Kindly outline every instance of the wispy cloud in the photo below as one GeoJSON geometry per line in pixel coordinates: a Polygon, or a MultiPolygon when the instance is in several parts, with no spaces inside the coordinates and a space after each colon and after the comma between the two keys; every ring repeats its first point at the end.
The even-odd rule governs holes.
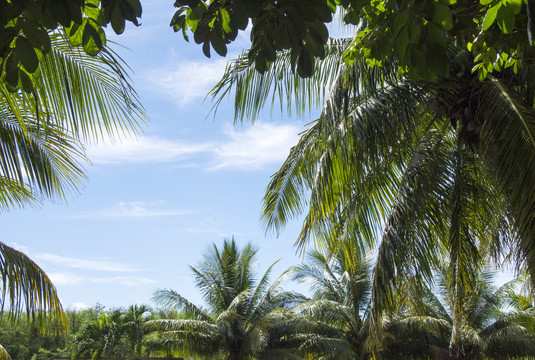
{"type": "Polygon", "coordinates": [[[38,254],[32,255],[32,258],[40,262],[46,262],[58,266],[77,269],[81,269],[98,271],[119,272],[132,272],[137,270],[125,264],[106,260],[90,260],[78,258],[68,257],[52,254],[44,253],[42,254],[38,254]]]}
{"type": "Polygon", "coordinates": [[[75,302],[69,307],[73,310],[75,310],[80,311],[85,310],[90,308],[90,306],[82,302],[75,302]]]}
{"type": "Polygon", "coordinates": [[[146,75],[148,79],[153,85],[153,90],[160,93],[165,96],[174,101],[177,106],[182,107],[197,99],[204,98],[210,89],[213,88],[222,76],[227,63],[227,59],[223,58],[215,60],[207,59],[199,61],[183,61],[164,67],[148,71],[146,75]]]}
{"type": "Polygon", "coordinates": [[[157,281],[144,277],[124,276],[91,277],[82,276],[69,272],[49,272],[48,275],[53,283],[56,285],[67,286],[80,286],[88,283],[111,284],[116,284],[126,286],[140,286],[149,284],[153,284],[157,281]]]}
{"type": "Polygon", "coordinates": [[[287,156],[291,147],[298,141],[298,134],[299,130],[295,125],[287,124],[279,124],[259,123],[254,126],[249,127],[244,131],[239,131],[229,126],[224,130],[229,140],[221,144],[214,152],[216,165],[210,168],[213,170],[223,168],[230,168],[244,170],[254,170],[262,168],[267,165],[281,163],[287,156]]]}
{"type": "Polygon", "coordinates": [[[71,215],[69,218],[148,218],[172,216],[177,216],[191,213],[191,211],[185,211],[170,209],[162,209],[157,207],[160,206],[161,202],[149,203],[138,201],[136,202],[121,202],[113,207],[71,215]]]}
{"type": "Polygon", "coordinates": [[[57,286],[79,286],[90,283],[105,284],[114,284],[131,287],[152,284],[157,282],[149,278],[141,276],[129,275],[125,275],[125,273],[138,273],[142,271],[128,264],[108,259],[86,259],[74,257],[70,257],[48,253],[33,253],[29,248],[19,244],[13,243],[9,244],[15,248],[26,253],[44,269],[53,269],[45,271],[53,283],[57,286]]]}
{"type": "Polygon", "coordinates": [[[228,168],[246,171],[257,170],[271,164],[279,164],[286,158],[290,149],[299,139],[298,133],[302,131],[302,127],[292,124],[260,123],[242,129],[236,128],[229,124],[225,125],[223,129],[223,140],[219,142],[187,142],[180,140],[173,141],[160,138],[143,136],[136,140],[125,139],[120,143],[88,146],[88,156],[94,163],[101,164],[141,163],[165,162],[180,163],[180,166],[189,166],[187,161],[198,154],[204,157],[200,160],[196,158],[195,166],[203,166],[208,170],[214,170],[228,168]]]}
{"type": "Polygon", "coordinates": [[[142,136],[136,139],[126,139],[113,143],[108,141],[103,143],[91,145],[87,146],[87,154],[89,159],[96,164],[142,163],[153,162],[161,162],[178,161],[192,155],[211,151],[214,145],[211,143],[189,143],[181,141],[172,141],[156,137],[142,136]]]}

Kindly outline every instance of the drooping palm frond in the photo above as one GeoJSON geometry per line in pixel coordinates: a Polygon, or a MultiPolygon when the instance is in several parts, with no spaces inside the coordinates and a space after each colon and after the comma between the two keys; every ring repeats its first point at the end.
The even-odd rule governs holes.
{"type": "Polygon", "coordinates": [[[29,321],[32,319],[37,321],[41,330],[45,331],[45,320],[51,321],[66,329],[67,327],[66,319],[58,296],[55,287],[42,269],[23,253],[12,248],[0,242],[0,274],[2,282],[2,294],[0,300],[2,310],[6,310],[15,316],[19,316],[23,313],[27,313],[29,321]]]}
{"type": "Polygon", "coordinates": [[[520,99],[518,93],[505,85],[497,79],[493,79],[479,86],[478,93],[480,100],[480,120],[483,124],[481,131],[482,145],[482,152],[487,165],[509,200],[514,223],[518,229],[520,246],[528,268],[531,274],[535,271],[535,247],[533,222],[534,224],[533,211],[535,207],[535,169],[533,159],[535,155],[535,110],[520,99]]]}
{"type": "Polygon", "coordinates": [[[329,86],[337,75],[343,53],[350,43],[350,39],[331,39],[326,46],[326,58],[318,63],[319,67],[312,77],[304,79],[300,77],[293,71],[289,52],[282,52],[277,55],[277,59],[271,65],[267,71],[261,74],[256,71],[254,64],[248,60],[247,54],[243,54],[239,58],[230,61],[220,81],[208,94],[214,103],[212,111],[216,111],[223,99],[234,92],[235,121],[243,121],[248,119],[254,122],[267,102],[271,102],[272,111],[277,102],[282,113],[286,106],[286,112],[290,115],[294,112],[299,116],[305,115],[306,111],[322,105],[329,86]]]}
{"type": "Polygon", "coordinates": [[[161,305],[167,308],[173,308],[181,312],[184,312],[200,320],[208,321],[212,318],[203,310],[199,308],[194,304],[190,302],[175,291],[170,289],[160,289],[155,291],[152,300],[161,305]]]}
{"type": "MultiPolygon", "coordinates": [[[[40,75],[37,79],[32,93],[8,91],[5,84],[0,84],[0,135],[2,140],[0,176],[7,178],[6,183],[20,182],[21,186],[17,188],[13,187],[15,200],[24,195],[26,199],[16,205],[31,204],[42,198],[65,200],[67,194],[82,188],[84,177],[82,163],[87,162],[82,144],[108,138],[115,139],[121,136],[136,133],[146,116],[133,89],[124,64],[118,55],[107,47],[97,56],[89,56],[79,49],[71,47],[69,41],[59,32],[52,37],[52,50],[42,57],[40,75]]],[[[5,196],[7,202],[3,206],[14,204],[5,196]]]]}
{"type": "Polygon", "coordinates": [[[11,358],[7,351],[6,350],[1,344],[0,347],[0,360],[11,360],[11,358]]]}
{"type": "MultiPolygon", "coordinates": [[[[54,124],[44,126],[31,115],[27,115],[22,123],[16,118],[15,114],[0,101],[0,134],[1,144],[0,171],[7,185],[12,185],[1,192],[6,193],[9,188],[13,189],[12,197],[15,197],[17,205],[23,205],[28,202],[33,203],[43,197],[65,199],[66,195],[82,186],[83,175],[82,162],[86,160],[81,143],[62,128],[54,124]]],[[[10,96],[5,87],[0,85],[0,92],[5,96],[10,96]]],[[[6,195],[6,202],[2,206],[7,207],[14,202],[9,200],[10,196],[6,195]]],[[[17,99],[10,99],[16,105],[22,105],[17,99]]]]}
{"type": "Polygon", "coordinates": [[[32,94],[28,94],[20,91],[10,96],[24,101],[24,106],[11,109],[22,124],[25,117],[31,114],[38,119],[44,128],[50,123],[60,127],[77,138],[86,141],[96,141],[106,136],[113,139],[117,136],[138,132],[140,124],[146,117],[137,95],[131,84],[126,65],[120,57],[110,48],[106,47],[96,56],[89,56],[78,48],[71,46],[69,41],[60,30],[51,37],[52,43],[51,51],[44,56],[40,66],[40,74],[32,94]]]}

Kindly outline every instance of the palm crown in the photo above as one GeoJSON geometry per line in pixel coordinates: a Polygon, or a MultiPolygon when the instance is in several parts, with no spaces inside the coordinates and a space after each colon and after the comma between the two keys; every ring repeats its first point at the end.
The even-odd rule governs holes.
{"type": "Polygon", "coordinates": [[[149,329],[162,331],[169,338],[181,343],[186,352],[202,356],[221,356],[230,360],[244,360],[254,356],[261,359],[279,358],[295,352],[294,344],[286,335],[295,333],[290,329],[299,326],[299,322],[294,322],[282,308],[295,302],[300,296],[279,289],[284,277],[280,277],[270,285],[268,280],[273,264],[258,281],[254,278],[253,269],[256,251],[250,244],[240,250],[233,239],[225,241],[221,252],[215,245],[210,253],[203,257],[199,267],[191,267],[197,286],[200,290],[209,309],[205,310],[191,303],[173,290],[158,290],[153,297],[159,304],[178,309],[190,315],[190,319],[167,319],[150,321],[147,325],[149,329]]]}

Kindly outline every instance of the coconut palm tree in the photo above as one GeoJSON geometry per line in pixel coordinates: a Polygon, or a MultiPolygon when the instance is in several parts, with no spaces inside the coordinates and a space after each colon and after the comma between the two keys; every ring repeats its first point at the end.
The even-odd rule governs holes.
{"type": "Polygon", "coordinates": [[[535,351],[535,333],[533,309],[504,309],[504,304],[510,304],[510,294],[517,294],[513,289],[517,288],[518,281],[514,280],[498,288],[493,285],[496,272],[487,268],[480,270],[470,291],[465,294],[461,300],[462,304],[463,327],[456,330],[454,326],[455,311],[457,294],[448,285],[449,270],[445,267],[436,276],[436,283],[434,287],[428,287],[417,281],[410,281],[402,287],[399,298],[399,312],[388,320],[384,330],[389,333],[382,356],[412,359],[420,358],[451,359],[478,359],[483,358],[496,359],[530,357],[535,351]],[[453,331],[458,331],[455,344],[452,343],[453,331]]]}
{"type": "Polygon", "coordinates": [[[203,257],[199,267],[192,267],[196,285],[200,290],[209,309],[203,309],[193,304],[173,290],[158,290],[153,297],[158,304],[176,309],[190,315],[190,319],[160,319],[147,322],[148,329],[160,331],[169,338],[181,343],[185,352],[208,358],[216,357],[232,360],[244,360],[252,358],[265,359],[274,359],[295,358],[296,351],[294,347],[295,341],[289,337],[302,321],[293,321],[284,308],[299,299],[298,295],[279,289],[284,275],[269,285],[269,275],[274,264],[270,266],[264,275],[257,282],[252,272],[257,251],[249,244],[240,250],[234,240],[225,240],[221,251],[214,245],[212,251],[203,257]]]}
{"type": "MultiPolygon", "coordinates": [[[[304,302],[292,308],[292,313],[309,316],[315,321],[323,324],[315,339],[315,350],[322,349],[319,353],[324,358],[335,359],[367,359],[370,354],[369,349],[368,335],[370,330],[368,316],[370,310],[371,292],[371,265],[368,259],[360,260],[360,256],[350,256],[346,253],[339,252],[330,265],[328,257],[314,250],[307,255],[307,262],[295,268],[293,278],[298,281],[310,284],[312,292],[312,299],[304,302]],[[328,326],[332,327],[330,336],[324,331],[328,326]]],[[[301,346],[303,350],[307,349],[306,337],[301,346]]]]}
{"type": "Polygon", "coordinates": [[[256,115],[272,90],[275,98],[291,98],[287,103],[300,109],[318,100],[317,86],[329,86],[320,116],[303,133],[279,171],[274,174],[265,194],[263,219],[268,230],[278,231],[291,219],[305,210],[305,220],[296,244],[302,250],[311,240],[322,250],[378,248],[378,257],[373,273],[373,327],[379,329],[380,312],[392,307],[394,289],[403,276],[423,275],[426,281],[432,282],[433,270],[443,257],[450,259],[451,285],[462,294],[473,279],[467,264],[477,264],[482,257],[479,249],[492,252],[497,260],[503,253],[516,254],[516,263],[524,262],[532,273],[535,269],[535,256],[532,231],[535,182],[533,128],[535,123],[533,67],[514,70],[505,69],[482,82],[471,73],[469,52],[454,48],[448,52],[449,75],[432,82],[411,78],[398,67],[395,59],[387,59],[378,67],[359,60],[347,65],[340,55],[348,42],[341,41],[331,42],[326,63],[319,64],[315,79],[302,81],[284,67],[287,54],[282,54],[268,72],[261,75],[243,58],[231,63],[213,94],[218,97],[235,87],[238,118],[256,115]],[[310,87],[306,83],[320,79],[332,79],[330,83],[310,87]]]}
{"type": "Polygon", "coordinates": [[[116,309],[109,312],[102,312],[96,320],[84,324],[80,330],[76,335],[74,339],[74,349],[73,358],[76,359],[86,356],[96,360],[104,358],[116,358],[123,354],[119,348],[125,331],[124,324],[124,315],[122,309],[116,309]]]}
{"type": "Polygon", "coordinates": [[[133,359],[134,356],[141,357],[144,334],[144,324],[147,320],[146,317],[151,310],[147,305],[130,305],[124,314],[123,333],[129,346],[129,357],[133,359]]]}

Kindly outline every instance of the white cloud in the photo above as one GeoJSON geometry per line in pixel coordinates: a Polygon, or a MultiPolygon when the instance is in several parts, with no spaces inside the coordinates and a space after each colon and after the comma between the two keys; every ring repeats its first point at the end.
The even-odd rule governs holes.
{"type": "MultiPolygon", "coordinates": [[[[209,170],[230,168],[248,171],[257,170],[271,164],[280,164],[287,156],[291,147],[296,144],[299,138],[298,133],[303,130],[300,126],[293,124],[258,123],[243,129],[237,129],[229,124],[225,125],[223,132],[225,139],[219,143],[211,142],[188,143],[181,141],[174,141],[153,137],[141,137],[137,140],[124,139],[121,143],[88,146],[88,156],[93,162],[103,164],[138,163],[165,162],[184,162],[193,155],[205,154],[204,166],[209,170]]],[[[195,166],[199,166],[201,162],[196,159],[195,166]]],[[[115,211],[114,214],[128,213],[115,211]]],[[[188,164],[181,164],[181,166],[188,166],[188,164]]]]}
{"type": "Polygon", "coordinates": [[[95,283],[107,283],[118,284],[126,286],[138,286],[156,283],[157,282],[149,278],[139,277],[131,277],[118,276],[114,277],[107,277],[93,278],[88,280],[95,283]]]}
{"type": "Polygon", "coordinates": [[[84,282],[84,278],[72,273],[64,272],[48,272],[47,276],[48,275],[54,285],[55,284],[56,286],[61,285],[68,285],[70,286],[75,285],[79,285],[84,282]]]}
{"type": "Polygon", "coordinates": [[[28,255],[29,249],[27,246],[20,244],[12,242],[10,242],[9,245],[10,246],[16,250],[22,252],[28,255]]]}
{"type": "Polygon", "coordinates": [[[80,311],[85,310],[91,308],[88,305],[82,302],[74,302],[71,306],[72,309],[78,311],[80,311]]]}
{"type": "Polygon", "coordinates": [[[211,169],[227,168],[231,168],[243,170],[254,170],[265,167],[266,165],[281,163],[287,156],[291,147],[296,144],[299,138],[298,133],[301,129],[292,124],[277,124],[259,123],[241,132],[228,126],[224,132],[230,140],[221,144],[215,151],[216,165],[211,169]]]}
{"type": "Polygon", "coordinates": [[[93,211],[73,215],[68,218],[144,218],[153,217],[176,216],[187,214],[191,214],[191,211],[171,210],[165,210],[154,208],[162,202],[152,203],[148,203],[140,201],[135,202],[121,202],[116,206],[109,208],[93,211]]]}
{"type": "Polygon", "coordinates": [[[93,163],[102,164],[136,163],[177,161],[185,158],[191,155],[209,151],[213,148],[213,144],[207,143],[200,143],[194,144],[178,141],[172,141],[156,137],[141,136],[136,139],[123,139],[119,142],[105,142],[87,146],[87,153],[88,157],[93,163]]]}
{"type": "MultiPolygon", "coordinates": [[[[84,269],[98,271],[125,272],[131,272],[136,270],[131,267],[121,263],[103,260],[89,260],[62,256],[53,254],[44,253],[40,254],[32,255],[32,258],[36,260],[53,264],[59,266],[68,267],[66,268],[84,269]]],[[[73,278],[65,281],[72,281],[76,282],[77,280],[73,278]]]]}
{"type": "Polygon", "coordinates": [[[117,276],[95,277],[80,276],[69,272],[49,272],[48,275],[53,283],[57,286],[78,286],[89,283],[110,284],[116,284],[130,287],[151,284],[155,283],[155,281],[151,279],[143,277],[125,276],[117,276]]]}
{"type": "Polygon", "coordinates": [[[212,89],[222,76],[228,60],[222,57],[221,59],[213,60],[208,59],[200,61],[182,61],[176,64],[149,71],[147,74],[148,79],[154,86],[154,90],[163,94],[175,101],[178,106],[182,107],[196,99],[205,97],[208,91],[212,89]]]}

